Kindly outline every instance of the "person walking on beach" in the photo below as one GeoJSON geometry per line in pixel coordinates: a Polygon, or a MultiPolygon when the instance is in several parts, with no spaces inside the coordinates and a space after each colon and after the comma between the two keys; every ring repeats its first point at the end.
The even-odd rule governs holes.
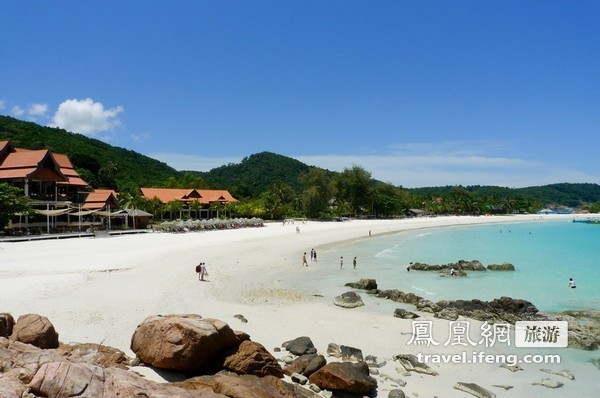
{"type": "Polygon", "coordinates": [[[205,263],[203,261],[196,266],[196,272],[198,273],[199,281],[205,281],[204,276],[207,275],[205,263]]]}
{"type": "Polygon", "coordinates": [[[576,285],[574,280],[572,279],[574,278],[570,278],[569,281],[569,287],[572,288],[576,288],[576,285]]]}
{"type": "Polygon", "coordinates": [[[314,261],[317,262],[317,254],[316,250],[312,249],[314,250],[313,253],[314,261]]]}
{"type": "Polygon", "coordinates": [[[306,256],[306,252],[304,252],[302,259],[302,265],[308,267],[307,259],[306,256]]]}
{"type": "Polygon", "coordinates": [[[340,259],[340,269],[344,268],[343,267],[343,256],[341,256],[340,259]]]}
{"type": "Polygon", "coordinates": [[[356,269],[357,263],[357,257],[354,257],[353,262],[353,268],[356,269]]]}
{"type": "Polygon", "coordinates": [[[315,253],[314,247],[312,250],[311,248],[311,255],[310,253],[311,257],[311,262],[314,261],[315,253]]]}

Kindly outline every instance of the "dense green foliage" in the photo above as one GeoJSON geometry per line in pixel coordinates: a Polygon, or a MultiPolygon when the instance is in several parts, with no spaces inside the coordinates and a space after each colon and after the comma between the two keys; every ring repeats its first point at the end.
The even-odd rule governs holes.
{"type": "Polygon", "coordinates": [[[594,210],[600,208],[600,186],[596,184],[559,184],[515,189],[492,186],[453,186],[406,189],[372,179],[370,172],[356,164],[337,173],[305,164],[295,159],[264,151],[243,159],[240,163],[224,165],[207,172],[190,171],[179,172],[163,163],[129,150],[115,147],[100,141],[60,129],[45,127],[0,115],[0,140],[10,140],[14,146],[31,149],[49,148],[58,153],[67,154],[83,178],[94,186],[115,188],[122,193],[118,199],[122,207],[149,211],[157,217],[192,217],[208,207],[193,202],[188,209],[179,201],[163,204],[154,200],[147,201],[139,196],[139,186],[182,188],[227,189],[240,201],[223,206],[214,202],[209,209],[215,213],[243,217],[260,217],[268,219],[279,219],[293,217],[331,218],[340,217],[390,217],[406,215],[413,208],[436,214],[492,214],[533,213],[545,207],[555,208],[561,206],[594,210]]]}
{"type": "Polygon", "coordinates": [[[215,186],[226,187],[234,196],[239,197],[258,196],[269,189],[274,182],[281,181],[289,185],[296,192],[300,192],[302,188],[298,178],[299,175],[308,171],[311,167],[299,161],[288,157],[268,152],[261,152],[245,158],[239,163],[224,165],[206,172],[188,172],[199,176],[206,180],[210,185],[215,186]]]}
{"type": "Polygon", "coordinates": [[[22,196],[21,190],[6,183],[0,183],[0,230],[3,230],[13,215],[19,212],[24,213],[30,212],[33,210],[28,206],[29,198],[22,196]]]}
{"type": "MultiPolygon", "coordinates": [[[[460,187],[467,192],[481,198],[488,198],[492,201],[500,201],[506,198],[511,198],[516,201],[533,201],[538,202],[540,206],[548,206],[552,207],[561,206],[576,208],[588,206],[595,202],[600,201],[600,185],[596,184],[582,183],[577,184],[569,183],[561,183],[542,186],[519,188],[510,188],[494,186],[474,186],[460,187]]],[[[430,187],[409,189],[411,195],[426,197],[444,197],[450,194],[456,187],[452,186],[445,186],[443,187],[430,187]]]]}
{"type": "Polygon", "coordinates": [[[65,154],[69,157],[76,169],[84,179],[94,187],[101,187],[122,189],[127,186],[133,184],[139,186],[158,186],[166,181],[170,177],[180,177],[180,173],[166,164],[133,151],[122,148],[112,146],[99,140],[93,139],[80,134],[71,133],[63,129],[44,127],[34,123],[21,121],[7,116],[0,116],[0,140],[10,140],[14,146],[29,149],[50,149],[54,152],[65,154]]]}

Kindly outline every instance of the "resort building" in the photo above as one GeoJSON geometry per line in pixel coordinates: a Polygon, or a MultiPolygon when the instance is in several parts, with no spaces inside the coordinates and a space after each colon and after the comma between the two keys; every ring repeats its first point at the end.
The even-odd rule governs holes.
{"type": "Polygon", "coordinates": [[[33,229],[49,232],[59,226],[68,226],[71,222],[70,217],[60,217],[71,212],[73,207],[84,202],[89,192],[89,186],[79,175],[75,170],[73,165],[66,155],[53,153],[50,149],[38,150],[31,150],[15,147],[8,141],[0,141],[0,181],[22,189],[23,194],[31,198],[30,206],[37,211],[35,215],[19,214],[10,228],[17,230],[24,228],[29,232],[33,229]]]}
{"type": "Polygon", "coordinates": [[[55,208],[68,203],[82,203],[87,195],[88,184],[81,179],[66,155],[52,153],[50,149],[40,150],[30,150],[13,147],[9,141],[0,141],[0,182],[6,182],[23,190],[24,194],[32,198],[32,206],[49,205],[55,208]]]}
{"type": "MultiPolygon", "coordinates": [[[[122,227],[146,228],[153,215],[140,209],[118,209],[118,195],[117,191],[104,189],[94,190],[79,176],[67,155],[54,153],[50,149],[34,150],[16,148],[8,141],[0,141],[0,183],[5,183],[20,188],[24,195],[31,198],[30,205],[36,212],[29,214],[17,214],[6,229],[11,234],[15,235],[63,232],[80,232],[92,228],[109,230],[122,227]]],[[[158,210],[161,214],[161,218],[166,214],[171,218],[206,218],[219,217],[219,212],[223,210],[223,205],[237,201],[227,190],[174,189],[164,188],[141,188],[141,196],[149,201],[158,201],[163,209],[158,210]]]]}
{"type": "MultiPolygon", "coordinates": [[[[214,204],[218,203],[222,205],[238,201],[226,190],[212,190],[190,189],[154,188],[141,188],[142,196],[148,200],[157,200],[162,204],[167,204],[173,202],[178,202],[182,204],[178,210],[179,214],[179,218],[183,218],[184,212],[188,218],[206,218],[219,217],[219,209],[214,210],[214,204]]],[[[177,218],[175,214],[170,218],[177,218]]]]}

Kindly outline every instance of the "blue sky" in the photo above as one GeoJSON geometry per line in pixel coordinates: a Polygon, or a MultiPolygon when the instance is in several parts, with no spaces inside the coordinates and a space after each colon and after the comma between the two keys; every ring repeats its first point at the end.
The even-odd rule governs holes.
{"type": "Polygon", "coordinates": [[[372,177],[406,187],[445,185],[494,185],[518,187],[564,182],[600,182],[600,23],[600,2],[594,1],[214,1],[0,1],[0,114],[75,131],[161,160],[178,169],[207,170],[262,151],[274,152],[338,172],[357,164],[372,173],[372,177]]]}

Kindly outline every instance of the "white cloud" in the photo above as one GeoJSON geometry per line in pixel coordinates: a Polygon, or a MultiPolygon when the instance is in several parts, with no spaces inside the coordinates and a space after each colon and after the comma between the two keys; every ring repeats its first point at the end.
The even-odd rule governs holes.
{"type": "Polygon", "coordinates": [[[174,153],[156,153],[152,154],[148,154],[148,156],[161,161],[178,170],[201,171],[208,171],[214,168],[222,166],[231,163],[237,163],[241,162],[242,158],[236,157],[211,157],[174,153]]]}
{"type": "Polygon", "coordinates": [[[4,100],[0,100],[0,110],[5,108],[6,104],[6,101],[4,100]]]}
{"type": "Polygon", "coordinates": [[[95,136],[98,133],[112,130],[122,124],[117,116],[125,110],[120,106],[108,109],[105,109],[102,103],[96,102],[89,98],[81,100],[73,99],[67,100],[60,104],[52,120],[51,127],[59,127],[69,131],[91,136],[95,136]]]}
{"type": "Polygon", "coordinates": [[[298,156],[294,158],[310,165],[314,165],[334,171],[341,171],[345,168],[354,165],[359,165],[371,173],[373,178],[409,188],[419,187],[455,185],[489,185],[504,186],[513,188],[542,185],[563,182],[592,182],[600,183],[598,176],[572,170],[556,168],[553,165],[519,159],[478,156],[463,157],[438,155],[434,156],[401,156],[393,155],[371,156],[334,156],[298,156]]]}
{"type": "Polygon", "coordinates": [[[24,109],[17,105],[16,105],[11,108],[11,112],[13,116],[17,117],[21,116],[25,113],[25,109],[24,109]]]}
{"type": "MultiPolygon", "coordinates": [[[[544,185],[563,182],[580,183],[600,183],[600,176],[535,160],[527,160],[517,157],[490,155],[488,151],[492,153],[505,152],[511,145],[499,143],[470,142],[454,143],[448,142],[440,144],[402,144],[403,150],[397,144],[386,153],[375,155],[287,155],[305,163],[333,171],[339,171],[357,165],[370,172],[373,178],[407,188],[454,185],[470,186],[475,185],[490,185],[514,188],[544,185]]],[[[147,155],[164,162],[178,170],[208,171],[214,168],[231,163],[239,163],[241,158],[210,157],[173,153],[156,153],[147,155]]]]}
{"type": "Polygon", "coordinates": [[[147,140],[151,135],[151,134],[147,132],[142,132],[144,133],[136,134],[131,134],[131,137],[134,141],[139,142],[143,142],[147,140]]]}
{"type": "Polygon", "coordinates": [[[48,110],[48,108],[47,104],[38,103],[34,103],[29,105],[27,112],[29,116],[42,116],[46,114],[48,110]]]}

